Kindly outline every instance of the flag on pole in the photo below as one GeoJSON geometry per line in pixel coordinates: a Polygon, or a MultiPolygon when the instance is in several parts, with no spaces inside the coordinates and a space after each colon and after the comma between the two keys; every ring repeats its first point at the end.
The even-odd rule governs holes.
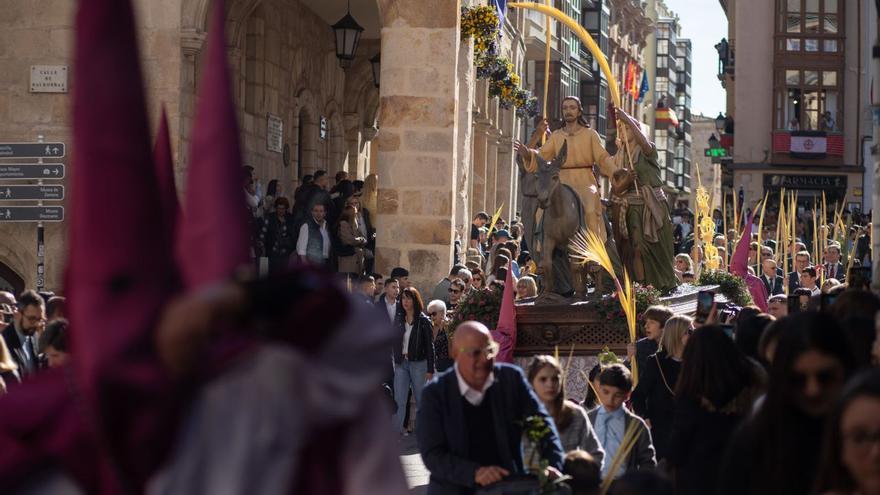
{"type": "Polygon", "coordinates": [[[644,99],[646,95],[649,90],[649,84],[647,75],[647,71],[643,71],[642,76],[641,83],[638,94],[638,104],[645,100],[644,99]]]}
{"type": "Polygon", "coordinates": [[[630,91],[630,93],[634,99],[638,98],[639,89],[640,73],[641,70],[636,64],[634,72],[634,75],[630,91]]]}
{"type": "Polygon", "coordinates": [[[507,0],[490,0],[490,2],[494,4],[498,12],[499,26],[503,26],[506,13],[506,8],[507,0]]]}
{"type": "Polygon", "coordinates": [[[627,66],[624,84],[623,93],[629,93],[631,89],[629,89],[632,84],[632,82],[634,75],[634,65],[631,60],[627,64],[627,66]]]}

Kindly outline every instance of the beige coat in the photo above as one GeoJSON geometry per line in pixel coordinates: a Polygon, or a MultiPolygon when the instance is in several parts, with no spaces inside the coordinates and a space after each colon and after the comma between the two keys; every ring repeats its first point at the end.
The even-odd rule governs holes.
{"type": "Polygon", "coordinates": [[[366,245],[366,239],[361,237],[356,224],[342,220],[339,222],[338,233],[340,241],[343,245],[355,246],[355,254],[351,256],[338,256],[338,271],[341,273],[353,273],[362,274],[364,265],[364,251],[363,246],[366,245]]]}

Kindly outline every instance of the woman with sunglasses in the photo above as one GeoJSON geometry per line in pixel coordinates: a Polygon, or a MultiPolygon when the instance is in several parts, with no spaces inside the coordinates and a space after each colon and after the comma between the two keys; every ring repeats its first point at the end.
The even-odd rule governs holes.
{"type": "Polygon", "coordinates": [[[417,412],[421,404],[422,390],[427,381],[432,379],[435,367],[431,322],[423,312],[424,305],[419,291],[411,286],[402,291],[401,302],[403,312],[398,314],[395,320],[396,333],[399,337],[394,343],[394,396],[397,407],[393,425],[402,435],[405,431],[404,419],[408,403],[408,393],[411,386],[417,412]]]}
{"type": "Polygon", "coordinates": [[[436,299],[428,304],[427,311],[432,323],[433,339],[435,358],[435,368],[438,373],[442,372],[450,368],[453,364],[453,359],[450,357],[449,348],[448,325],[450,320],[447,317],[447,312],[446,305],[442,300],[436,299]]]}
{"type": "Polygon", "coordinates": [[[638,370],[639,378],[637,386],[632,395],[632,404],[635,413],[644,419],[650,428],[658,463],[668,456],[673,417],[675,395],[674,391],[680,371],[685,347],[693,331],[693,318],[682,315],[669,318],[664,325],[659,350],[644,361],[644,367],[638,370]]]}
{"type": "Polygon", "coordinates": [[[836,319],[824,313],[800,312],[777,321],[774,325],[779,327],[778,343],[770,366],[768,391],[757,412],[748,419],[733,440],[727,452],[719,493],[728,494],[742,494],[809,493],[818,464],[823,432],[827,417],[846,381],[856,369],[856,359],[845,335],[836,319]]]}
{"type": "Polygon", "coordinates": [[[472,288],[476,290],[484,289],[486,286],[485,279],[485,275],[482,269],[477,267],[470,271],[472,272],[471,284],[472,288]]]}
{"type": "Polygon", "coordinates": [[[880,495],[880,422],[880,370],[875,369],[856,376],[848,385],[828,421],[822,458],[814,493],[834,495],[880,495]]]}

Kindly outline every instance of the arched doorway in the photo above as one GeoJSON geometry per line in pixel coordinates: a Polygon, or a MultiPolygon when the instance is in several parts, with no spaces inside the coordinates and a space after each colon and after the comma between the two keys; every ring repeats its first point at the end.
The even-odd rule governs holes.
{"type": "Polygon", "coordinates": [[[24,291],[26,286],[24,279],[20,275],[7,265],[1,262],[0,263],[0,291],[7,291],[17,295],[24,291]]]}

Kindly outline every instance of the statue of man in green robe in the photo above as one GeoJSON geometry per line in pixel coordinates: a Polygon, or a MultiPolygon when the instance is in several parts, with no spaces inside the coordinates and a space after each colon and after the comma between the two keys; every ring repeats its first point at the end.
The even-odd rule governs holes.
{"type": "Polygon", "coordinates": [[[642,133],[639,122],[618,108],[616,117],[625,124],[626,131],[620,139],[625,139],[627,144],[625,148],[618,141],[619,151],[614,158],[620,162],[612,179],[612,222],[615,233],[623,239],[618,242],[625,267],[635,281],[645,285],[651,285],[662,292],[672,291],[678,284],[673,268],[674,249],[672,224],[667,200],[662,187],[663,182],[655,145],[642,133]]]}

